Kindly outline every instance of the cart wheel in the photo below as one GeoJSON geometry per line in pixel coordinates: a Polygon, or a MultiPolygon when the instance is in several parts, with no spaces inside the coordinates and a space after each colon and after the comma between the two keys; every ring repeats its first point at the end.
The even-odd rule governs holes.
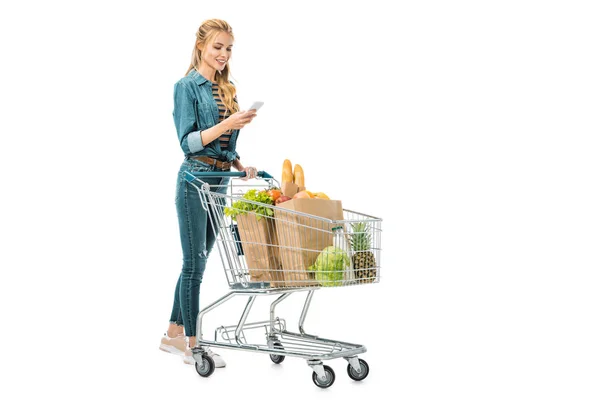
{"type": "MultiPolygon", "coordinates": [[[[285,356],[282,355],[278,355],[270,354],[270,357],[273,363],[278,364],[282,363],[285,359],[285,356]]],[[[284,348],[280,342],[275,342],[274,344],[274,348],[280,349],[283,350],[284,348]]]]}
{"type": "Polygon", "coordinates": [[[203,377],[207,377],[209,376],[214,372],[215,368],[214,360],[209,356],[205,354],[201,356],[203,361],[200,365],[197,361],[195,365],[198,374],[203,377]]]}
{"type": "Polygon", "coordinates": [[[327,388],[331,386],[334,382],[335,380],[335,374],[332,368],[326,365],[323,365],[325,372],[326,378],[323,380],[320,379],[316,372],[313,372],[312,378],[314,383],[319,387],[322,388],[327,388]]]}
{"type": "Polygon", "coordinates": [[[347,369],[348,374],[352,379],[356,381],[360,381],[366,378],[369,372],[369,367],[366,361],[359,359],[360,369],[361,367],[361,372],[357,373],[355,369],[350,365],[352,364],[348,364],[347,369]]]}

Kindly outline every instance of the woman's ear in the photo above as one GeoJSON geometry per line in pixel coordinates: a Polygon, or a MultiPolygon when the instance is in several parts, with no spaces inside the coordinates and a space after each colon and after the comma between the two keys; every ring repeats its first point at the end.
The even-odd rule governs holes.
{"type": "Polygon", "coordinates": [[[203,50],[203,47],[199,41],[196,43],[196,45],[197,49],[201,51],[203,50]]]}

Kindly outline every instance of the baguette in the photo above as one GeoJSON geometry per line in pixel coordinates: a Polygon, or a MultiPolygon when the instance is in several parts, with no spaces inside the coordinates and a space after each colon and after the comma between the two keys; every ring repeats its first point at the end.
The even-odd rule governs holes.
{"type": "Polygon", "coordinates": [[[285,159],[283,164],[282,179],[282,183],[285,182],[292,182],[294,181],[294,177],[292,171],[292,165],[290,160],[289,159],[285,159]]]}
{"type": "Polygon", "coordinates": [[[294,179],[294,183],[299,187],[305,187],[305,183],[304,174],[302,167],[298,164],[297,163],[294,167],[294,174],[293,172],[294,179]]]}

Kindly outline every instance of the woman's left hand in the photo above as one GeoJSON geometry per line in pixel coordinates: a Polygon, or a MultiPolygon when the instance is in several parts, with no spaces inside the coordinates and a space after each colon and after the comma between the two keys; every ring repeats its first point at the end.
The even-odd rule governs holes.
{"type": "Polygon", "coordinates": [[[246,172],[246,176],[242,178],[241,179],[245,181],[249,180],[247,179],[252,179],[256,178],[258,170],[254,167],[246,167],[242,169],[244,170],[242,171],[246,172]]]}

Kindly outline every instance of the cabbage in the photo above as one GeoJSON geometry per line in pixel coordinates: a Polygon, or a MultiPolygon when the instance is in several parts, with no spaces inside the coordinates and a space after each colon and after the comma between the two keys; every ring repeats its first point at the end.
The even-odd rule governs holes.
{"type": "Polygon", "coordinates": [[[346,268],[350,266],[351,262],[346,252],[340,248],[335,246],[328,246],[319,255],[313,265],[309,267],[310,270],[315,271],[315,279],[320,282],[322,286],[338,286],[342,285],[344,278],[344,272],[346,268]]]}

